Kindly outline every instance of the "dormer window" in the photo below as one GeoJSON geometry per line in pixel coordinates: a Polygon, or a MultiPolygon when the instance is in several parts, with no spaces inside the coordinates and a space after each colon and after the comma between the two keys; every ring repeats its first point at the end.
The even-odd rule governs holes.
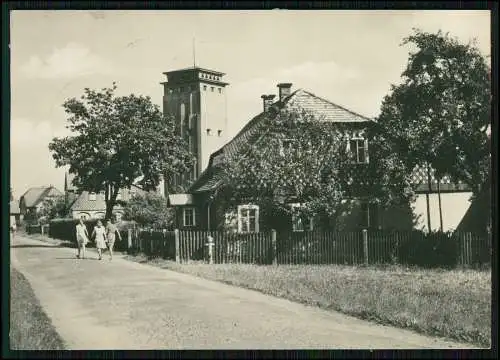
{"type": "Polygon", "coordinates": [[[97,197],[96,193],[94,192],[90,192],[89,195],[89,201],[96,201],[97,197]]]}

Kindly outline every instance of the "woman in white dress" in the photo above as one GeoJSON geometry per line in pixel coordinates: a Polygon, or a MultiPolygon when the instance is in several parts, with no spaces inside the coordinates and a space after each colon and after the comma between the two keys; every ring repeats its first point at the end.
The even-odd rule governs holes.
{"type": "Polygon", "coordinates": [[[99,256],[99,260],[102,260],[102,250],[107,248],[106,247],[106,236],[105,229],[101,221],[102,220],[98,220],[96,225],[93,230],[92,236],[94,237],[96,245],[96,248],[99,256]]]}
{"type": "Polygon", "coordinates": [[[83,221],[83,218],[80,218],[80,220],[76,227],[76,235],[78,250],[77,258],[81,258],[84,259],[85,257],[86,244],[87,244],[89,240],[88,237],[88,232],[86,227],[83,221]]]}

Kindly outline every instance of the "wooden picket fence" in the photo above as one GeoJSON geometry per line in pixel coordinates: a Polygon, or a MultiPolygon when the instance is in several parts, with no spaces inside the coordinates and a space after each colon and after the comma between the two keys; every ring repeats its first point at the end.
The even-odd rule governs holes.
{"type": "Polygon", "coordinates": [[[129,251],[141,252],[151,257],[161,257],[183,263],[191,261],[210,261],[217,264],[232,263],[267,264],[343,264],[347,265],[372,264],[397,264],[430,267],[479,266],[491,263],[491,238],[470,233],[437,233],[427,234],[417,231],[391,231],[329,232],[287,232],[279,233],[275,231],[243,234],[217,231],[183,231],[139,230],[135,229],[128,232],[128,243],[129,251]],[[209,238],[212,238],[213,247],[210,253],[209,238]]]}

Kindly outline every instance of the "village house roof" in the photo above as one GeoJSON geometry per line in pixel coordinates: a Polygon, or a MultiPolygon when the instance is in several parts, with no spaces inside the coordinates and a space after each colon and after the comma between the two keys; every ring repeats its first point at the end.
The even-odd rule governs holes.
{"type": "MultiPolygon", "coordinates": [[[[299,89],[292,93],[281,101],[277,101],[272,105],[275,109],[280,110],[289,108],[302,109],[315,114],[321,121],[333,123],[353,123],[366,124],[374,121],[374,120],[352,111],[303,89],[299,89]]],[[[208,167],[201,175],[190,188],[188,192],[193,194],[206,192],[215,190],[222,182],[222,169],[216,165],[223,163],[226,156],[230,157],[237,153],[243,144],[247,143],[257,129],[259,124],[268,116],[276,117],[278,112],[263,111],[248,122],[236,136],[225,145],[211,155],[208,167]]],[[[416,166],[413,172],[412,181],[416,186],[416,192],[429,192],[429,185],[427,179],[427,170],[425,166],[416,166]]],[[[465,191],[470,191],[469,187],[465,184],[461,182],[457,183],[453,183],[447,175],[440,180],[440,191],[446,192],[465,191]]],[[[437,192],[437,180],[434,174],[434,170],[430,168],[431,186],[431,192],[437,192]]]]}
{"type": "Polygon", "coordinates": [[[14,200],[10,202],[10,215],[16,215],[20,214],[20,212],[19,201],[15,200],[14,200]]]}
{"type": "MultiPolygon", "coordinates": [[[[106,211],[106,204],[104,196],[101,194],[96,194],[95,200],[89,200],[89,191],[82,191],[79,195],[70,208],[71,211],[106,211]]],[[[116,205],[115,208],[116,209],[120,208],[120,205],[116,205]]]]}
{"type": "MultiPolygon", "coordinates": [[[[308,91],[302,89],[298,89],[282,100],[277,102],[272,105],[276,110],[295,109],[301,109],[315,114],[321,121],[333,123],[367,123],[373,120],[318,96],[308,91]]],[[[257,129],[259,124],[268,116],[276,117],[280,111],[274,112],[262,112],[249,121],[236,136],[220,149],[212,154],[207,168],[189,190],[190,193],[199,193],[214,190],[221,182],[221,170],[217,169],[216,165],[222,162],[226,156],[231,156],[238,152],[242,145],[249,141],[250,137],[254,134],[257,129]]]]}
{"type": "Polygon", "coordinates": [[[59,190],[52,186],[45,186],[41,187],[33,187],[27,190],[20,198],[23,199],[25,207],[28,208],[35,207],[40,203],[47,197],[61,196],[63,195],[59,190]]]}

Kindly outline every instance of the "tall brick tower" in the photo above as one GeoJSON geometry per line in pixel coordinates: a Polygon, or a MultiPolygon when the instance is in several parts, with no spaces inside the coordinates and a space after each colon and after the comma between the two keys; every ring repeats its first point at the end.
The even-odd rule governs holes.
{"type": "Polygon", "coordinates": [[[198,67],[164,72],[168,81],[160,83],[164,86],[163,107],[164,114],[174,116],[178,133],[186,139],[190,150],[196,156],[196,162],[190,172],[182,176],[177,176],[169,180],[172,185],[187,188],[189,184],[196,180],[207,166],[209,161],[210,155],[225,144],[227,133],[227,113],[226,90],[227,83],[222,81],[223,73],[198,67]]]}

